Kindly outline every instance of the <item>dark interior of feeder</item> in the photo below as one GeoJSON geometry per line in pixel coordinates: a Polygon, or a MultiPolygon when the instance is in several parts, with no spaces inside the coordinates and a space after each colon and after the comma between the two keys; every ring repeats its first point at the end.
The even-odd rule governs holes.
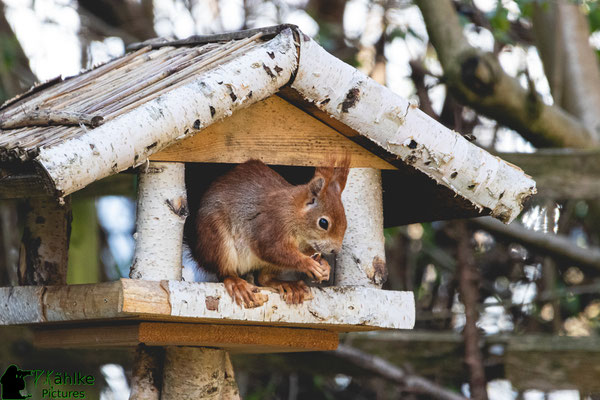
{"type": "MultiPolygon", "coordinates": [[[[429,177],[409,165],[405,165],[397,170],[382,170],[383,199],[384,211],[384,227],[391,227],[420,222],[427,222],[439,220],[473,217],[489,214],[490,210],[484,210],[480,213],[472,204],[443,185],[438,185],[429,177]]],[[[203,194],[213,180],[234,168],[238,164],[188,163],[186,167],[186,183],[189,205],[191,210],[196,209],[203,194]]],[[[292,184],[296,185],[308,182],[314,174],[315,167],[277,166],[270,166],[292,184]]]]}

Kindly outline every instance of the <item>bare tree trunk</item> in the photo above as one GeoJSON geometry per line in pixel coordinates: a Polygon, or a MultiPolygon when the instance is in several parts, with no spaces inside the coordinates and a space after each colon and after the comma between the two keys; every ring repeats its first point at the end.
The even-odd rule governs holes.
{"type": "Polygon", "coordinates": [[[463,333],[465,344],[465,362],[468,366],[470,374],[470,384],[471,398],[477,400],[487,400],[486,380],[482,354],[479,343],[480,343],[479,331],[476,325],[479,317],[478,309],[480,276],[479,272],[475,263],[473,247],[471,243],[471,235],[464,221],[456,221],[454,224],[453,234],[457,242],[458,277],[461,298],[465,308],[466,321],[463,333]]]}
{"type": "Polygon", "coordinates": [[[127,45],[131,41],[142,41],[156,36],[154,29],[154,17],[153,4],[152,0],[133,1],[129,0],[78,0],[78,5],[81,10],[85,11],[94,17],[94,20],[103,22],[94,24],[101,29],[92,29],[99,33],[103,32],[107,32],[111,29],[117,29],[126,33],[126,35],[120,35],[127,45]]]}
{"type": "Polygon", "coordinates": [[[346,4],[346,0],[310,0],[306,6],[306,10],[314,19],[319,25],[321,30],[328,32],[329,39],[326,44],[326,50],[338,58],[347,62],[354,58],[356,53],[356,49],[346,44],[343,26],[343,18],[346,4]]]}
{"type": "MultiPolygon", "coordinates": [[[[136,226],[136,250],[130,276],[135,279],[158,280],[181,280],[182,243],[184,222],[188,214],[184,174],[184,163],[170,163],[150,162],[147,168],[142,170],[138,195],[138,210],[136,226]]],[[[164,359],[161,351],[153,350],[140,345],[137,351],[134,366],[131,399],[164,399],[238,399],[239,395],[228,353],[222,350],[190,347],[167,347],[164,359]]]]}
{"type": "Polygon", "coordinates": [[[596,55],[589,43],[590,31],[586,16],[580,11],[580,5],[564,0],[559,0],[555,2],[549,2],[543,6],[536,4],[533,21],[536,40],[552,92],[555,103],[560,105],[567,111],[579,118],[586,127],[591,135],[590,139],[597,142],[600,136],[600,77],[600,69],[596,55]]]}
{"type": "MultiPolygon", "coordinates": [[[[555,261],[550,257],[544,257],[542,265],[542,270],[543,288],[544,292],[552,293],[556,290],[557,272],[557,266],[555,261]]],[[[551,299],[551,304],[553,311],[553,318],[552,320],[554,333],[558,334],[561,332],[563,323],[560,311],[560,298],[551,299]]]]}
{"type": "Polygon", "coordinates": [[[0,201],[0,286],[14,286],[18,284],[19,247],[20,240],[18,226],[18,218],[17,201],[0,201]]]}
{"type": "Polygon", "coordinates": [[[66,284],[68,255],[71,217],[70,198],[65,198],[65,204],[59,204],[58,199],[42,197],[43,198],[30,198],[29,203],[29,209],[26,217],[20,256],[19,285],[57,285],[66,284]]]}

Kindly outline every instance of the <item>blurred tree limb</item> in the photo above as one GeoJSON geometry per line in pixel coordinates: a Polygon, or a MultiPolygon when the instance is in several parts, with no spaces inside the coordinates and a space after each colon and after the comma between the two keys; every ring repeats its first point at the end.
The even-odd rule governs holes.
{"type": "MultiPolygon", "coordinates": [[[[471,2],[465,2],[458,0],[453,0],[454,5],[458,13],[465,16],[470,21],[477,26],[485,28],[493,33],[494,28],[487,16],[471,2]]],[[[510,42],[516,42],[529,45],[533,44],[534,40],[534,36],[531,27],[520,19],[517,19],[513,21],[508,21],[508,26],[506,32],[506,38],[510,42]]],[[[501,40],[496,42],[494,51],[495,53],[500,50],[503,45],[507,44],[506,40],[501,40]]]]}
{"type": "Polygon", "coordinates": [[[559,107],[545,104],[531,83],[529,89],[523,88],[516,79],[506,74],[494,56],[470,46],[464,35],[454,6],[451,0],[415,0],[424,18],[431,43],[435,48],[444,70],[444,75],[449,91],[460,100],[477,111],[515,130],[537,147],[586,147],[596,144],[595,135],[574,117],[559,107]]]}
{"type": "Polygon", "coordinates": [[[501,158],[517,165],[534,178],[538,191],[539,196],[560,200],[569,199],[585,199],[594,200],[600,198],[600,187],[598,183],[600,179],[600,151],[596,149],[542,149],[532,153],[495,153],[501,158]]]}
{"type": "Polygon", "coordinates": [[[90,30],[109,36],[119,36],[124,40],[126,45],[134,41],[142,41],[156,36],[154,29],[154,17],[153,0],[147,0],[135,1],[129,0],[78,0],[78,5],[84,20],[93,23],[95,28],[90,30]]]}
{"type": "Polygon", "coordinates": [[[373,355],[347,345],[340,344],[337,350],[333,352],[336,356],[355,364],[402,386],[405,390],[410,392],[426,394],[432,398],[446,400],[466,400],[463,396],[444,388],[429,380],[422,377],[411,374],[382,358],[373,355]]]}
{"type": "Polygon", "coordinates": [[[490,217],[483,217],[470,220],[472,224],[493,234],[500,239],[515,241],[527,247],[540,252],[572,263],[581,267],[586,267],[590,269],[600,270],[600,249],[596,248],[583,248],[578,246],[566,237],[564,235],[539,232],[528,229],[517,223],[506,225],[501,222],[490,217]]]}

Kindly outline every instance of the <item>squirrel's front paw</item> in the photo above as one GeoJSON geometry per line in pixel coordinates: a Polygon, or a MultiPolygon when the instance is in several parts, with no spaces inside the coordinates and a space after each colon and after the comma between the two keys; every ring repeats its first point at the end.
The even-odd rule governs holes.
{"type": "Polygon", "coordinates": [[[304,300],[308,300],[313,298],[309,288],[303,281],[292,281],[288,282],[280,281],[275,286],[278,291],[283,299],[288,304],[302,304],[304,300]]]}
{"type": "Polygon", "coordinates": [[[247,308],[252,308],[259,307],[267,301],[268,297],[260,292],[257,287],[238,277],[226,277],[223,282],[226,289],[229,294],[237,304],[241,306],[242,304],[247,308]]]}
{"type": "Polygon", "coordinates": [[[303,270],[307,275],[311,278],[319,282],[329,279],[330,271],[330,266],[326,260],[321,258],[320,254],[315,256],[307,258],[303,270]]]}

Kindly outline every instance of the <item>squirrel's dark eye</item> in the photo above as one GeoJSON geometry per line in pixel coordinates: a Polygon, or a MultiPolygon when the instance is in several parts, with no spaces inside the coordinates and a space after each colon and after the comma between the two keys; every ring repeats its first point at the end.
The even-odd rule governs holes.
{"type": "Polygon", "coordinates": [[[307,204],[307,205],[311,205],[315,204],[316,199],[313,197],[307,204]]]}
{"type": "Polygon", "coordinates": [[[329,225],[329,222],[324,218],[320,218],[318,222],[319,226],[320,227],[325,230],[327,230],[329,225]]]}

